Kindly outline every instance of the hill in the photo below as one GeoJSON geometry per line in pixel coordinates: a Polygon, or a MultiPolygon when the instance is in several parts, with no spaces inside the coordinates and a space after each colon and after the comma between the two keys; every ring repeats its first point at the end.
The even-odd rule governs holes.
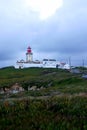
{"type": "MultiPolygon", "coordinates": [[[[71,73],[67,70],[57,69],[52,69],[48,68],[50,69],[42,68],[32,68],[20,69],[16,69],[13,67],[5,67],[7,68],[0,69],[0,87],[6,87],[8,88],[12,86],[13,84],[18,83],[26,90],[28,90],[28,87],[36,86],[38,88],[46,88],[46,91],[50,92],[54,91],[58,92],[57,91],[61,93],[67,93],[71,94],[80,93],[85,92],[83,93],[87,92],[87,86],[86,88],[87,80],[82,78],[82,74],[77,74],[71,73]]],[[[39,92],[40,96],[42,92],[42,90],[41,89],[39,92]]],[[[35,93],[34,91],[31,95],[34,93],[35,93]]],[[[43,92],[45,91],[44,89],[43,92]]],[[[36,93],[38,93],[37,91],[36,93]]]]}
{"type": "MultiPolygon", "coordinates": [[[[22,69],[14,69],[13,67],[10,67],[6,68],[0,69],[0,87],[8,87],[8,88],[12,85],[16,83],[19,83],[25,90],[25,91],[15,94],[10,94],[8,95],[4,94],[0,94],[0,129],[3,130],[7,130],[5,129],[12,130],[42,130],[87,130],[87,80],[83,78],[82,79],[82,74],[77,74],[71,73],[67,70],[55,69],[32,68],[22,69]],[[30,89],[34,87],[36,86],[36,88],[34,89],[30,89]],[[28,87],[30,88],[28,91],[28,87]]],[[[84,68],[80,68],[81,71],[84,68]]]]}

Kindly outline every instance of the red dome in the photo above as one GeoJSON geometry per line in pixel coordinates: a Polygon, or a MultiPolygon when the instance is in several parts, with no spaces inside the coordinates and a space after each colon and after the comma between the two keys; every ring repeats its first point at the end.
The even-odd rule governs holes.
{"type": "Polygon", "coordinates": [[[27,48],[27,53],[31,53],[32,51],[30,47],[27,48]]]}

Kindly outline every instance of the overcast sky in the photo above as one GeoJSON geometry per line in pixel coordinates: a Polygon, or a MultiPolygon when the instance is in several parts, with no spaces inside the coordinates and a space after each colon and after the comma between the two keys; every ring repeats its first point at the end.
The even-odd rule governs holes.
{"type": "Polygon", "coordinates": [[[73,64],[82,64],[82,60],[84,59],[86,65],[87,61],[87,0],[0,0],[0,67],[9,65],[13,65],[15,64],[17,60],[26,59],[25,55],[27,47],[30,45],[34,54],[34,59],[54,58],[61,61],[66,61],[67,63],[70,56],[73,64]]]}

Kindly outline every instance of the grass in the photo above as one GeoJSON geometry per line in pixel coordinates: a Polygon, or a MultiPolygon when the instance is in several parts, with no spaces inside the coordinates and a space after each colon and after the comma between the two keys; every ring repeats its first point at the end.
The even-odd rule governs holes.
{"type": "MultiPolygon", "coordinates": [[[[45,88],[38,91],[40,92],[36,91],[31,91],[27,92],[27,95],[33,96],[35,95],[37,96],[46,95],[52,92],[53,91],[57,91],[61,93],[67,93],[71,94],[84,92],[85,93],[87,92],[87,88],[86,83],[87,85],[87,81],[86,79],[82,79],[81,74],[80,75],[72,74],[66,70],[57,69],[35,68],[18,69],[14,69],[13,67],[9,67],[1,69],[0,70],[0,87],[9,87],[17,82],[20,83],[25,90],[28,90],[28,86],[32,87],[33,86],[37,86],[37,88],[41,88],[41,87],[45,88]]],[[[26,94],[25,92],[24,96],[26,94]]]]}
{"type": "Polygon", "coordinates": [[[17,130],[15,129],[21,130],[25,129],[26,130],[63,130],[86,130],[87,128],[87,98],[85,97],[72,97],[68,98],[67,96],[63,96],[61,97],[55,97],[45,100],[29,100],[31,99],[16,101],[4,101],[3,104],[0,105],[0,125],[0,129],[4,130],[8,129],[9,130],[13,130],[11,129],[17,130]]]}
{"type": "Polygon", "coordinates": [[[3,99],[4,95],[0,95],[0,106],[0,129],[3,130],[87,130],[87,80],[82,78],[81,74],[77,75],[71,73],[66,70],[56,69],[34,68],[20,69],[14,69],[13,67],[10,67],[6,68],[0,69],[0,87],[4,87],[5,86],[9,87],[13,84],[17,82],[21,84],[26,90],[25,92],[14,94],[9,95],[9,98],[4,97],[3,99]],[[33,86],[37,86],[37,88],[42,88],[43,89],[27,91],[28,86],[32,87],[33,86]]]}

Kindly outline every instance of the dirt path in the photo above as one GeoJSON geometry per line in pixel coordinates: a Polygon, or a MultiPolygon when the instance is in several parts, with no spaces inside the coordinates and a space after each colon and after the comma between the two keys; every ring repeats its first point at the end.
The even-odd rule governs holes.
{"type": "Polygon", "coordinates": [[[79,96],[80,97],[87,97],[87,93],[80,93],[78,94],[72,94],[74,95],[66,94],[59,94],[55,95],[43,96],[36,96],[38,97],[30,96],[23,97],[15,98],[8,98],[0,99],[0,101],[11,101],[24,100],[31,99],[32,100],[36,99],[34,100],[45,100],[55,97],[66,97],[70,98],[79,96]]]}

